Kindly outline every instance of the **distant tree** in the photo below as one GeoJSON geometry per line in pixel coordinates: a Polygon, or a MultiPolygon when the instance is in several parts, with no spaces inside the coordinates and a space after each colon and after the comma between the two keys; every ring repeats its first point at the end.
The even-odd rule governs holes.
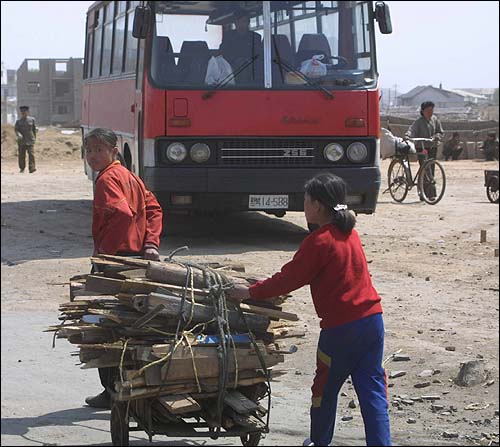
{"type": "Polygon", "coordinates": [[[499,105],[499,88],[496,88],[493,95],[493,101],[494,105],[499,105]]]}

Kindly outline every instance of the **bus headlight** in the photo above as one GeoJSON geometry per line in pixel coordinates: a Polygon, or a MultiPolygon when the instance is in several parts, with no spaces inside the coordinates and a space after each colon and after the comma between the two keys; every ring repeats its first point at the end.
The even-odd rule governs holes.
{"type": "Polygon", "coordinates": [[[184,144],[183,144],[179,142],[174,142],[169,145],[166,150],[166,156],[169,161],[176,163],[182,162],[185,159],[187,155],[187,150],[184,144]]]}
{"type": "Polygon", "coordinates": [[[354,142],[348,146],[347,151],[347,156],[350,161],[354,163],[360,163],[366,160],[368,155],[368,150],[365,144],[360,142],[354,142]]]}
{"type": "Polygon", "coordinates": [[[202,163],[207,161],[210,157],[210,149],[208,145],[204,143],[196,143],[198,144],[193,145],[191,149],[190,150],[190,156],[192,160],[198,163],[202,163]]]}
{"type": "Polygon", "coordinates": [[[341,145],[337,143],[329,143],[324,149],[324,158],[329,161],[334,162],[338,161],[339,160],[343,157],[344,153],[344,149],[343,149],[342,145],[341,145]]]}

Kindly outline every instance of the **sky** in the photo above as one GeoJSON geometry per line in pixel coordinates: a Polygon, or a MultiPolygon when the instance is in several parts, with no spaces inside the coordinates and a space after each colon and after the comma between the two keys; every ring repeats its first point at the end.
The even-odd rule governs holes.
{"type": "MultiPolygon", "coordinates": [[[[395,89],[403,93],[418,85],[441,85],[445,88],[491,88],[499,86],[499,1],[385,1],[390,9],[394,33],[384,36],[377,31],[377,56],[381,87],[395,89]]],[[[84,57],[85,13],[93,1],[1,1],[1,59],[8,69],[17,69],[25,58],[53,58],[84,57]]]]}

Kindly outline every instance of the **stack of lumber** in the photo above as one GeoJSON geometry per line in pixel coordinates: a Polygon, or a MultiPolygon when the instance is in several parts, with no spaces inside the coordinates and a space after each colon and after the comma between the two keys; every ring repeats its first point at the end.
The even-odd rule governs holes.
{"type": "Polygon", "coordinates": [[[225,428],[239,426],[259,428],[266,411],[257,401],[269,393],[268,381],[284,373],[273,368],[284,361],[284,354],[294,352],[282,350],[276,341],[281,338],[305,335],[280,321],[298,321],[297,315],[282,311],[280,306],[287,297],[283,296],[264,302],[233,303],[225,297],[230,294],[231,284],[252,284],[257,279],[244,273],[242,266],[225,266],[214,263],[194,266],[170,262],[154,262],[118,256],[101,255],[91,258],[95,273],[73,277],[70,281],[70,301],[60,305],[60,324],[49,327],[48,331],[54,331],[56,336],[79,346],[78,355],[83,368],[117,367],[114,400],[119,401],[135,401],[152,398],[157,416],[172,421],[182,417],[198,416],[208,421],[217,420],[225,428]],[[222,396],[224,404],[222,417],[215,402],[222,396]]]}

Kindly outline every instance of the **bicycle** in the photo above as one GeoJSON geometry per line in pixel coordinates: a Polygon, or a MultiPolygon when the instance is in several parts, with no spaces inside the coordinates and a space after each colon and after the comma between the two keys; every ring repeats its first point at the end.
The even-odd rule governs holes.
{"type": "Polygon", "coordinates": [[[421,143],[420,151],[417,150],[417,156],[422,161],[417,172],[413,178],[412,174],[410,160],[410,146],[396,145],[396,153],[391,162],[388,169],[388,188],[384,193],[389,191],[393,199],[397,202],[403,202],[407,195],[410,189],[416,186],[420,199],[431,205],[437,204],[442,198],[444,194],[446,185],[446,179],[445,172],[441,164],[435,158],[427,158],[427,152],[425,148],[425,143],[433,142],[433,140],[428,138],[413,138],[414,143],[421,143]]]}

